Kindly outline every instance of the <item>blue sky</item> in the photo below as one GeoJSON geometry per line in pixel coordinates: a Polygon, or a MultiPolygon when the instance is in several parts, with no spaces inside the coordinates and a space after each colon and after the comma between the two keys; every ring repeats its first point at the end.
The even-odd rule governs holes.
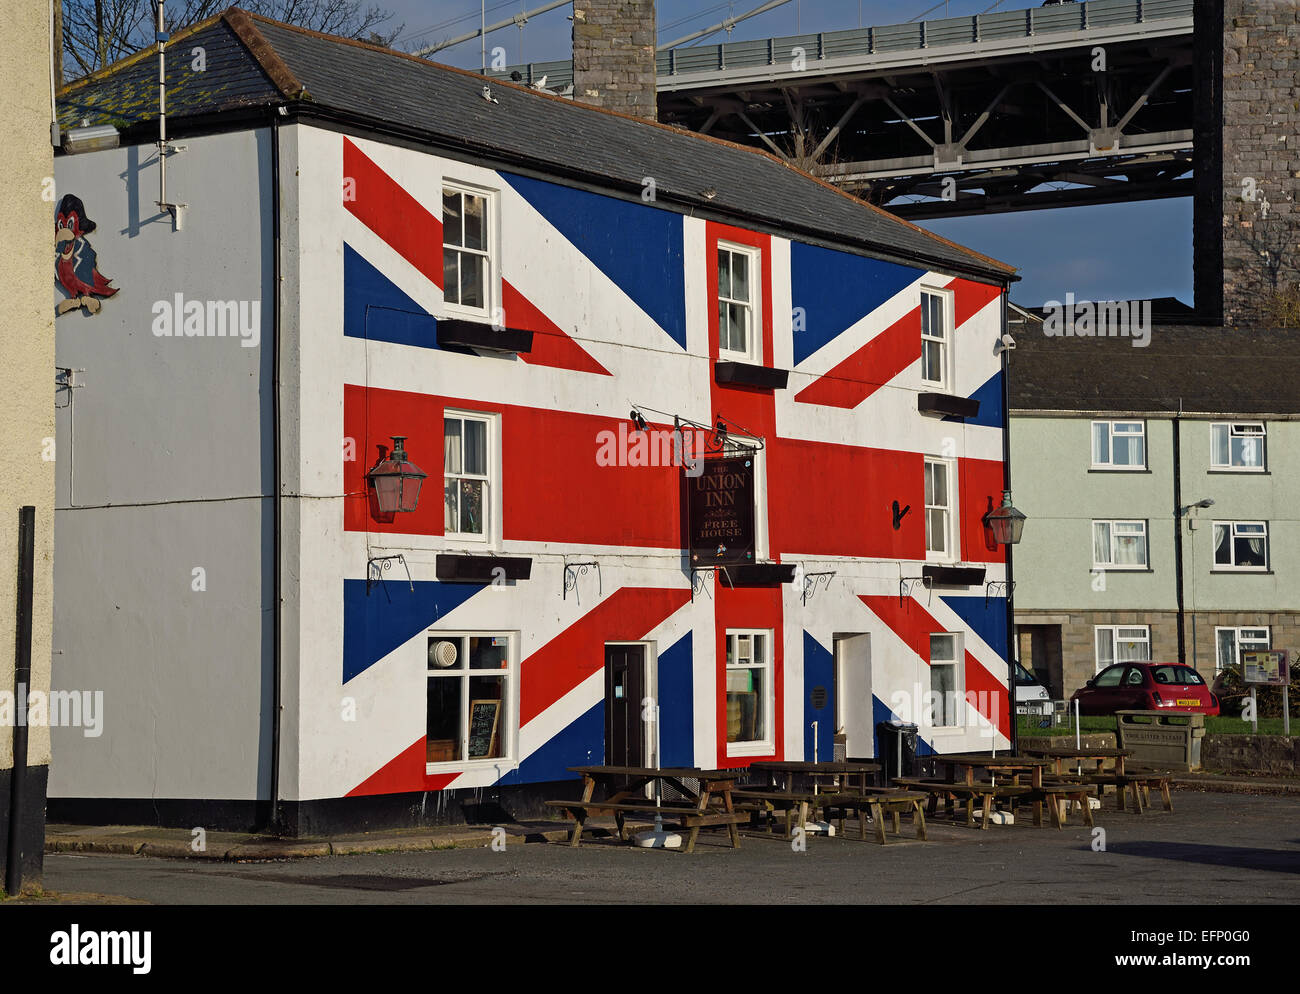
{"type": "MultiPolygon", "coordinates": [[[[1013,288],[1012,299],[1029,306],[1073,292],[1077,299],[1143,299],[1173,296],[1192,303],[1192,200],[1181,198],[1132,204],[1060,209],[926,222],[926,226],[949,238],[1021,268],[1022,282],[1013,288]]],[[[735,27],[732,40],[905,22],[923,14],[928,19],[975,14],[994,7],[993,0],[794,0],[735,27]]],[[[472,0],[373,0],[395,14],[392,25],[406,25],[395,45],[407,49],[475,31],[479,23],[479,4],[472,0]]],[[[570,58],[570,5],[530,19],[522,30],[512,27],[488,35],[488,48],[502,46],[509,64],[570,58]]],[[[713,0],[658,0],[659,40],[668,41],[759,6],[762,0],[717,3],[713,0]]],[[[481,63],[478,38],[434,55],[448,64],[477,69],[481,63]]],[[[546,0],[486,0],[488,24],[506,19],[518,12],[545,4],[546,0]]],[[[1015,9],[1031,5],[1023,0],[1004,0],[996,9],[1015,9]]],[[[698,42],[712,45],[727,38],[721,31],[698,42]]]]}

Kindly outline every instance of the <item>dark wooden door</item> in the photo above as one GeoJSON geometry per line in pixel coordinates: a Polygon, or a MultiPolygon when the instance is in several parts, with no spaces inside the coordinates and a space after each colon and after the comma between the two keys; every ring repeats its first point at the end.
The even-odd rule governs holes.
{"type": "Polygon", "coordinates": [[[605,761],[607,765],[643,767],[646,762],[645,745],[645,727],[642,716],[645,693],[645,645],[614,645],[605,646],[605,744],[605,761]]]}

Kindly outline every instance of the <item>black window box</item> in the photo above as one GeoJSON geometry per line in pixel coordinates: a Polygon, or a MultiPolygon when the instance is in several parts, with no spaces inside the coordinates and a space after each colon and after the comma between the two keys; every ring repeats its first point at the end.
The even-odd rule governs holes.
{"type": "Polygon", "coordinates": [[[504,557],[489,555],[438,554],[436,558],[436,576],[439,581],[462,582],[490,582],[498,579],[515,580],[528,580],[531,572],[531,558],[515,557],[504,557]],[[497,573],[498,569],[504,572],[497,573]]]}
{"type": "Polygon", "coordinates": [[[986,571],[984,567],[965,567],[930,565],[924,565],[922,572],[923,577],[930,578],[933,585],[969,586],[983,583],[986,571]]]}
{"type": "Polygon", "coordinates": [[[490,324],[458,319],[438,319],[437,324],[437,341],[439,346],[481,348],[514,353],[530,353],[533,332],[512,328],[494,329],[490,324]]]}
{"type": "Polygon", "coordinates": [[[923,413],[933,413],[964,418],[972,418],[978,415],[980,402],[973,399],[938,393],[920,393],[918,399],[918,410],[923,413]]]}
{"type": "Polygon", "coordinates": [[[795,564],[740,564],[726,567],[725,577],[732,587],[747,586],[762,586],[777,585],[793,582],[796,568],[795,564]]]}
{"type": "Polygon", "coordinates": [[[768,389],[786,389],[789,371],[752,364],[732,361],[718,361],[715,365],[715,379],[718,384],[739,384],[768,389]]]}

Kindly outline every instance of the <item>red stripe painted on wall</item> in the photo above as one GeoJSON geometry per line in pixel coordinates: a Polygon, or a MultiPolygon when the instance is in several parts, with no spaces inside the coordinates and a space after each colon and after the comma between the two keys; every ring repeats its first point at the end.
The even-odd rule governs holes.
{"type": "Polygon", "coordinates": [[[443,282],[441,220],[422,205],[348,139],[343,137],[343,202],[346,209],[355,216],[440,289],[443,282]]]}
{"type": "Polygon", "coordinates": [[[795,395],[795,401],[850,409],[855,407],[921,357],[921,325],[920,308],[916,307],[819,378],[814,380],[795,395]]]}
{"type": "Polygon", "coordinates": [[[586,679],[604,668],[604,642],[640,640],[691,599],[687,589],[623,587],[524,660],[521,666],[520,725],[524,726],[586,679]]]}
{"type": "Polygon", "coordinates": [[[958,460],[959,509],[963,560],[968,562],[999,563],[1005,561],[1004,549],[993,541],[992,533],[983,520],[988,511],[1000,507],[1003,485],[1003,462],[969,458],[958,460]]]}
{"type": "Polygon", "coordinates": [[[745,587],[729,588],[726,583],[715,579],[713,585],[715,608],[716,670],[717,689],[716,714],[717,768],[745,767],[756,760],[785,758],[784,717],[785,708],[782,587],[745,587]],[[766,755],[727,756],[726,647],[727,629],[748,629],[771,630],[773,663],[772,678],[774,687],[773,726],[773,751],[766,755]]]}
{"type": "Polygon", "coordinates": [[[508,281],[502,280],[502,302],[507,327],[533,332],[532,349],[530,353],[520,353],[520,359],[531,365],[540,365],[605,375],[613,375],[571,337],[551,320],[508,281]]]}
{"type": "Polygon", "coordinates": [[[964,677],[968,706],[976,707],[995,727],[998,731],[1009,738],[1010,734],[1008,707],[1007,687],[983,666],[968,650],[965,654],[964,677]],[[982,701],[984,707],[978,707],[982,701]]]}
{"type": "Polygon", "coordinates": [[[460,775],[459,771],[431,775],[426,773],[426,738],[422,737],[345,795],[351,797],[417,791],[439,791],[460,775]]]}
{"type": "Polygon", "coordinates": [[[955,302],[954,307],[954,327],[959,328],[966,322],[1001,294],[1001,287],[955,278],[948,286],[954,291],[955,302]]]}

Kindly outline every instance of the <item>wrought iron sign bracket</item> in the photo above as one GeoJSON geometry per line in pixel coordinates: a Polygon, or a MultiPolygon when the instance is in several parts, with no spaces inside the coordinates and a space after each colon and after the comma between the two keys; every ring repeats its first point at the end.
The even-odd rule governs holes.
{"type": "Polygon", "coordinates": [[[927,591],[927,607],[932,603],[933,585],[931,577],[905,577],[900,579],[900,607],[904,605],[905,598],[910,597],[917,585],[922,585],[927,591]]]}
{"type": "Polygon", "coordinates": [[[716,575],[720,570],[729,587],[734,587],[726,566],[708,566],[704,567],[691,567],[691,599],[694,603],[696,593],[701,590],[707,593],[707,582],[709,575],[716,575]]]}
{"type": "Polygon", "coordinates": [[[985,584],[985,608],[987,608],[990,598],[993,594],[995,588],[1001,588],[1001,595],[1004,597],[1010,596],[1014,591],[1016,584],[1014,581],[1009,582],[1008,581],[987,581],[985,584]]]}
{"type": "Polygon", "coordinates": [[[836,575],[836,571],[822,571],[818,572],[806,572],[802,573],[803,583],[801,595],[802,603],[806,605],[808,597],[815,594],[824,577],[825,579],[823,589],[828,589],[832,578],[836,575]]]}
{"type": "Polygon", "coordinates": [[[598,582],[598,596],[603,596],[603,583],[599,562],[594,560],[575,561],[571,562],[566,558],[564,562],[562,595],[562,599],[567,599],[567,593],[572,589],[575,593],[575,597],[580,605],[580,593],[578,589],[579,578],[594,569],[598,582]]]}
{"type": "Polygon", "coordinates": [[[414,593],[414,589],[409,570],[403,554],[395,554],[387,556],[375,557],[368,558],[367,582],[366,591],[368,596],[373,585],[383,582],[382,574],[391,568],[393,561],[400,561],[406,573],[410,590],[414,593]]]}

